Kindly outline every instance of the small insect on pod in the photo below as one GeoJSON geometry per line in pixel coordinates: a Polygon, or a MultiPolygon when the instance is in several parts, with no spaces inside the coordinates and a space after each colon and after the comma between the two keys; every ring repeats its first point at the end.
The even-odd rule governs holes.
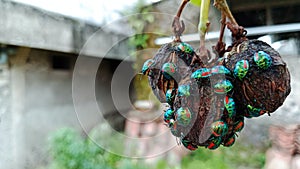
{"type": "Polygon", "coordinates": [[[246,117],[250,117],[248,118],[254,117],[258,117],[266,112],[262,110],[263,109],[252,107],[254,106],[248,105],[247,106],[248,114],[246,114],[246,117]]]}
{"type": "Polygon", "coordinates": [[[207,146],[206,145],[207,148],[212,150],[216,149],[221,145],[222,141],[221,137],[213,137],[209,139],[209,142],[207,146]]]}
{"type": "Polygon", "coordinates": [[[199,147],[193,144],[192,143],[192,142],[184,138],[181,140],[181,142],[185,148],[186,148],[192,151],[196,150],[196,149],[199,147]]]}
{"type": "Polygon", "coordinates": [[[241,119],[237,120],[234,124],[234,132],[240,132],[244,127],[244,118],[242,117],[241,119]]]}
{"type": "Polygon", "coordinates": [[[190,96],[190,86],[188,85],[180,85],[178,88],[178,96],[180,96],[185,97],[190,96]]]}
{"type": "Polygon", "coordinates": [[[214,85],[214,89],[215,93],[220,94],[225,94],[229,92],[233,89],[233,87],[232,83],[228,80],[223,80],[219,82],[214,85]]]}
{"type": "Polygon", "coordinates": [[[168,109],[164,114],[164,121],[169,124],[171,119],[174,119],[174,111],[172,109],[168,109]]]}
{"type": "Polygon", "coordinates": [[[192,79],[196,79],[205,78],[211,76],[211,70],[208,68],[201,68],[192,73],[191,77],[192,79]]]}
{"type": "Polygon", "coordinates": [[[141,73],[145,75],[149,75],[150,71],[150,68],[153,64],[154,66],[154,60],[152,59],[148,59],[148,60],[144,62],[141,73]]]}
{"type": "MultiPolygon", "coordinates": [[[[170,130],[173,136],[174,135],[176,137],[180,137],[181,136],[181,132],[179,131],[178,130],[177,125],[177,121],[174,121],[170,127],[169,125],[170,129],[170,130]]],[[[170,123],[171,125],[171,120],[170,123]]]]}
{"type": "Polygon", "coordinates": [[[270,67],[272,63],[272,59],[271,59],[270,55],[269,55],[263,51],[258,51],[260,52],[255,53],[253,59],[254,57],[254,60],[258,67],[262,69],[266,69],[270,67]]]}
{"type": "Polygon", "coordinates": [[[166,79],[170,79],[175,77],[177,70],[177,68],[175,64],[173,63],[165,63],[162,67],[161,72],[162,70],[163,75],[166,79]]]}
{"type": "Polygon", "coordinates": [[[174,101],[176,89],[168,89],[166,93],[166,101],[169,105],[173,105],[173,101],[174,101]]]}
{"type": "Polygon", "coordinates": [[[190,110],[188,109],[190,108],[185,107],[187,108],[184,108],[182,107],[178,109],[175,116],[176,120],[178,123],[180,125],[184,126],[188,126],[190,123],[192,118],[192,114],[190,110]]]}
{"type": "Polygon", "coordinates": [[[217,137],[221,136],[225,136],[223,135],[227,134],[228,130],[228,125],[223,121],[217,121],[213,123],[212,124],[211,126],[212,134],[217,137]]]}
{"type": "Polygon", "coordinates": [[[235,135],[233,134],[232,136],[228,138],[223,142],[223,146],[228,147],[232,146],[235,142],[235,135]]]}
{"type": "Polygon", "coordinates": [[[233,118],[231,117],[235,116],[236,112],[235,103],[233,99],[227,96],[226,96],[224,100],[224,104],[226,109],[228,113],[229,118],[233,118]]]}
{"type": "Polygon", "coordinates": [[[249,69],[249,62],[246,60],[241,60],[237,62],[234,69],[234,75],[240,79],[241,80],[245,77],[249,69]]]}
{"type": "Polygon", "coordinates": [[[186,43],[182,42],[177,46],[177,50],[185,53],[192,54],[194,53],[194,50],[192,46],[186,43]]]}
{"type": "Polygon", "coordinates": [[[213,75],[218,74],[225,74],[230,75],[231,74],[230,70],[223,66],[222,66],[218,65],[220,66],[214,66],[211,70],[211,72],[213,75]]]}

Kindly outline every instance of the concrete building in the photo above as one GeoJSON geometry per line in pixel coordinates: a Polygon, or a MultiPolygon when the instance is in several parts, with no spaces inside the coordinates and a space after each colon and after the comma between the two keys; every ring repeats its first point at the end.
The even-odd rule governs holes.
{"type": "MultiPolygon", "coordinates": [[[[120,73],[124,79],[132,72],[132,60],[125,59],[128,55],[128,49],[126,39],[130,30],[121,22],[116,25],[111,24],[104,27],[93,25],[81,20],[70,18],[28,6],[5,0],[0,0],[0,104],[0,169],[12,169],[35,168],[46,163],[49,159],[47,152],[47,138],[50,133],[62,127],[73,127],[83,132],[92,128],[102,120],[97,114],[101,113],[116,130],[123,129],[124,118],[118,114],[111,95],[111,81],[113,73],[121,62],[126,68],[126,72],[120,73]],[[101,111],[96,111],[88,106],[84,107],[85,111],[75,111],[72,95],[72,81],[75,64],[79,57],[86,63],[99,63],[95,71],[86,64],[84,70],[80,72],[81,80],[94,79],[93,84],[97,85],[94,91],[101,111]],[[96,71],[97,75],[92,77],[92,72],[96,71]]],[[[82,91],[78,95],[85,99],[80,102],[88,105],[94,101],[86,92],[82,91]]],[[[122,99],[124,93],[130,93],[129,87],[118,95],[122,99]]],[[[117,109],[126,110],[130,108],[126,103],[117,109]]],[[[90,85],[87,81],[83,81],[81,85],[86,86],[90,85]]],[[[123,87],[119,81],[119,88],[123,87]]]]}

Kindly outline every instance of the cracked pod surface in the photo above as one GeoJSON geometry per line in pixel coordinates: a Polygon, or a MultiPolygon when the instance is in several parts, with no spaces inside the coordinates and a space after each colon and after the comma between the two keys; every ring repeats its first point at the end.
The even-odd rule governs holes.
{"type": "Polygon", "coordinates": [[[185,43],[179,42],[174,42],[163,45],[159,50],[152,60],[154,61],[149,67],[148,79],[154,93],[161,102],[167,102],[174,113],[171,119],[166,122],[174,136],[179,137],[184,146],[191,150],[195,150],[197,146],[203,146],[209,149],[215,149],[222,145],[228,147],[232,146],[235,141],[235,135],[243,129],[244,125],[244,117],[257,117],[267,112],[270,113],[275,111],[284,101],[290,92],[290,76],[286,66],[278,53],[266,43],[256,40],[244,40],[243,42],[235,44],[226,57],[221,57],[217,62],[209,63],[209,66],[204,65],[190,46],[185,43]],[[163,73],[172,69],[174,67],[170,73],[163,73]],[[188,50],[182,47],[187,46],[188,50]],[[171,66],[166,68],[166,64],[171,66]]]}

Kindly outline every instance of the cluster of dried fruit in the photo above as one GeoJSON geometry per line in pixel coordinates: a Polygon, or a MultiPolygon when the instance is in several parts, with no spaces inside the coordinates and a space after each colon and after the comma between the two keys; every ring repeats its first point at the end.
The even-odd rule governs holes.
{"type": "Polygon", "coordinates": [[[196,150],[200,145],[211,149],[215,149],[222,145],[228,147],[233,145],[235,141],[236,133],[241,131],[244,126],[244,117],[250,118],[274,112],[284,101],[290,92],[290,75],[285,63],[277,52],[267,44],[258,40],[248,40],[245,36],[244,31],[238,36],[234,33],[234,29],[231,29],[236,40],[228,49],[217,50],[218,57],[209,62],[204,62],[199,53],[194,50],[189,44],[180,41],[176,41],[163,45],[152,59],[147,60],[144,64],[142,69],[142,73],[148,76],[150,84],[154,93],[161,102],[170,104],[170,108],[164,112],[164,120],[173,135],[180,138],[182,144],[189,150],[196,150]]]}

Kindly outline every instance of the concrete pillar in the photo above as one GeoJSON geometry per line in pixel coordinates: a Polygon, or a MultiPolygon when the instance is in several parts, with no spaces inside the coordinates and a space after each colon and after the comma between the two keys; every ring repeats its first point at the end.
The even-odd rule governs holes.
{"type": "Polygon", "coordinates": [[[11,66],[11,86],[10,84],[11,92],[11,118],[12,122],[11,126],[11,130],[12,158],[13,156],[11,163],[13,168],[17,168],[22,169],[26,165],[26,161],[24,161],[24,156],[22,155],[22,151],[25,146],[24,140],[24,136],[27,134],[23,132],[25,127],[22,124],[22,119],[24,111],[25,89],[25,69],[26,61],[28,57],[31,49],[22,47],[18,49],[16,54],[9,59],[11,66]]]}

